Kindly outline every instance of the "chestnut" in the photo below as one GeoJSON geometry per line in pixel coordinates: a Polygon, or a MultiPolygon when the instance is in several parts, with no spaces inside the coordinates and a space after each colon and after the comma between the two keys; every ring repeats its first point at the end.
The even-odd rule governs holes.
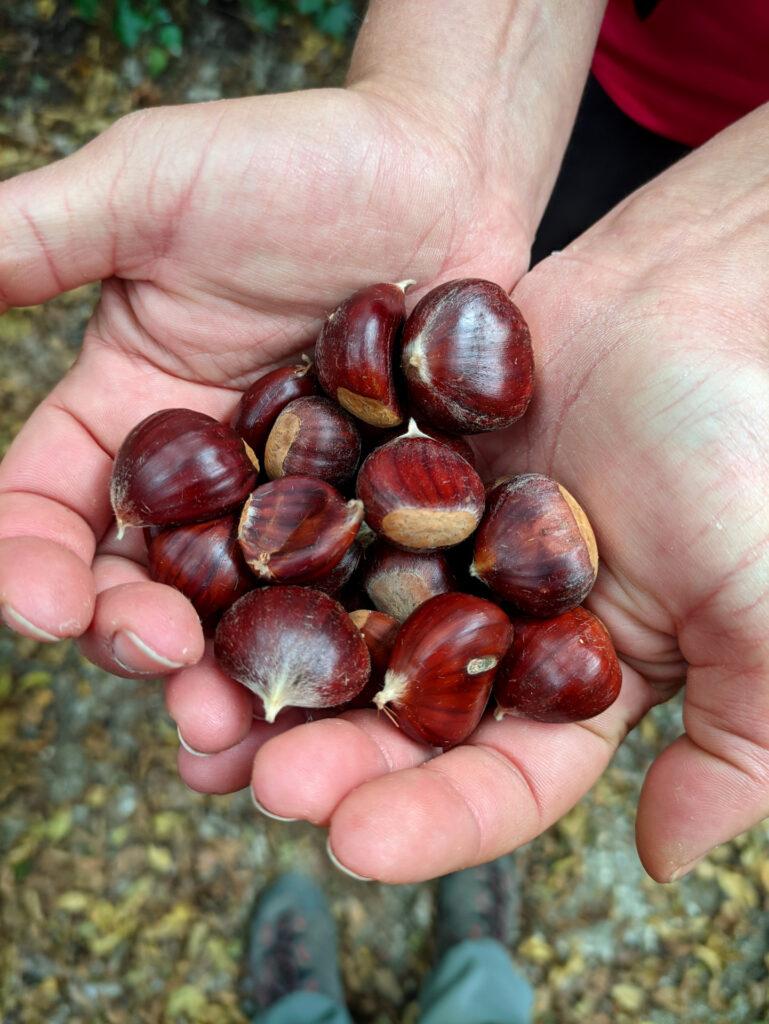
{"type": "Polygon", "coordinates": [[[280,412],[293,400],[317,394],[317,386],[310,359],[303,357],[303,363],[276,368],[255,381],[244,393],[233,416],[232,427],[250,446],[255,452],[261,455],[268,435],[280,412]]]}
{"type": "Polygon", "coordinates": [[[239,542],[247,563],[253,572],[265,582],[285,582],[308,583],[326,578],[335,568],[355,539],[363,516],[362,502],[355,500],[347,502],[329,483],[304,476],[289,476],[260,486],[251,495],[244,506],[239,525],[239,542]]]}
{"type": "Polygon", "coordinates": [[[435,551],[404,551],[378,539],[367,552],[363,576],[363,583],[369,597],[377,609],[402,622],[422,603],[435,595],[457,589],[456,580],[445,554],[435,551]]]}
{"type": "Polygon", "coordinates": [[[238,600],[223,616],[216,630],[214,649],[216,659],[225,672],[258,695],[263,703],[265,720],[272,723],[283,707],[322,708],[340,705],[355,697],[365,687],[370,671],[370,656],[363,636],[341,605],[326,594],[310,588],[294,586],[276,586],[253,591],[238,600]]]}
{"type": "Polygon", "coordinates": [[[423,297],[408,318],[403,332],[402,365],[407,384],[409,402],[414,415],[443,430],[469,434],[502,429],[511,425],[524,414],[532,396],[534,367],[529,329],[520,311],[498,284],[478,279],[461,279],[442,284],[423,297]]]}
{"type": "Polygon", "coordinates": [[[475,469],[452,449],[421,432],[412,419],[406,433],[372,452],[363,463],[357,479],[357,495],[364,503],[366,519],[370,527],[396,545],[411,550],[440,549],[458,544],[473,532],[484,514],[484,487],[475,469]]]}
{"type": "Polygon", "coordinates": [[[341,484],[353,476],[360,460],[361,448],[360,436],[352,418],[327,398],[315,396],[293,400],[279,414],[267,438],[264,456],[264,466],[268,476],[275,479],[288,475],[302,475],[314,477],[336,485],[341,484]]]}
{"type": "Polygon", "coordinates": [[[501,718],[508,714],[544,722],[561,723],[585,720],[600,714],[617,699],[621,686],[621,669],[608,631],[599,619],[581,606],[553,618],[514,621],[514,641],[500,665],[494,685],[494,693],[498,706],[495,716],[501,718]]]}
{"type": "Polygon", "coordinates": [[[345,710],[371,707],[376,693],[381,689],[399,626],[398,622],[390,616],[378,611],[359,609],[349,613],[350,617],[361,632],[368,648],[371,660],[371,673],[368,683],[358,695],[345,705],[345,710]]]}
{"type": "Polygon", "coordinates": [[[158,411],[141,421],[126,437],[116,455],[111,479],[111,500],[121,538],[127,526],[171,525],[217,518],[240,505],[255,485],[259,466],[253,451],[231,428],[200,412],[175,408],[158,411]]]}
{"type": "Polygon", "coordinates": [[[490,601],[460,593],[448,593],[434,597],[418,607],[401,627],[397,635],[382,689],[374,698],[376,707],[388,710],[398,726],[412,738],[446,749],[463,742],[476,728],[486,706],[497,667],[511,642],[512,626],[506,614],[490,601]]]}
{"type": "Polygon", "coordinates": [[[551,617],[582,603],[594,585],[598,567],[598,551],[593,530],[583,509],[568,491],[554,480],[540,474],[530,473],[513,477],[496,485],[489,493],[486,513],[475,537],[471,574],[484,582],[499,596],[527,615],[551,617]]]}
{"type": "Polygon", "coordinates": [[[256,587],[256,581],[245,563],[237,538],[237,517],[231,515],[219,519],[169,528],[153,528],[147,531],[148,568],[151,579],[176,588],[191,601],[207,631],[214,625],[217,618],[240,597],[256,587]]]}
{"type": "Polygon", "coordinates": [[[350,413],[367,423],[377,427],[391,427],[400,424],[404,417],[395,382],[393,367],[393,350],[401,327],[405,319],[405,290],[414,281],[405,281],[398,284],[376,284],[359,290],[341,304],[330,314],[317,339],[315,354],[318,377],[324,391],[350,413]]]}

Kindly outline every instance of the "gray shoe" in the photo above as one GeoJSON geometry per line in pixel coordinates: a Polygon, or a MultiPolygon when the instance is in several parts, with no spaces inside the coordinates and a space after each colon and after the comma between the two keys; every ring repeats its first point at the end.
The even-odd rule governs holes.
{"type": "Polygon", "coordinates": [[[438,955],[442,955],[451,947],[467,939],[492,937],[508,947],[517,941],[520,928],[520,899],[518,875],[513,855],[507,855],[492,862],[445,876],[438,881],[436,912],[436,942],[438,955]]]}
{"type": "Polygon", "coordinates": [[[244,961],[238,986],[242,1009],[248,1017],[272,1005],[284,996],[297,991],[321,992],[342,1005],[344,997],[337,957],[337,941],[336,928],[323,892],[309,877],[291,871],[259,893],[249,920],[244,961]]]}

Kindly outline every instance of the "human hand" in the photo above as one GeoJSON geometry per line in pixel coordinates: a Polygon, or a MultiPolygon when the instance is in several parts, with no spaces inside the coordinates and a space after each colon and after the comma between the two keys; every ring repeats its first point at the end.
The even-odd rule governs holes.
{"type": "MultiPolygon", "coordinates": [[[[583,502],[596,528],[603,563],[588,605],[608,624],[623,662],[623,690],[615,706],[591,721],[569,725],[549,725],[513,719],[485,721],[466,744],[438,757],[398,732],[385,717],[362,711],[298,727],[268,742],[256,755],[250,782],[258,802],[275,814],[330,826],[330,844],[339,862],[362,876],[393,882],[418,881],[495,857],[535,837],[570,808],[595,781],[630,728],[685,681],[684,735],[655,760],[642,792],[637,821],[638,851],[649,873],[661,882],[680,876],[710,849],[754,824],[769,811],[769,371],[767,358],[769,333],[769,110],[742,121],[633,196],[561,254],[553,256],[525,277],[514,294],[531,324],[538,361],[538,391],[526,419],[509,433],[481,440],[489,478],[510,471],[543,471],[556,477],[583,502]]],[[[182,755],[183,776],[200,789],[223,788],[220,764],[234,765],[238,754],[231,752],[202,760],[182,755]]],[[[226,782],[243,786],[248,778],[250,757],[244,756],[226,782]]]]}

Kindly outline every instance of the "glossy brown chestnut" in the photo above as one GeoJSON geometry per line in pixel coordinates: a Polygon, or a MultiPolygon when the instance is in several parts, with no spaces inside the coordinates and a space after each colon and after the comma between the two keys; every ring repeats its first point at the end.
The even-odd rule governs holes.
{"type": "Polygon", "coordinates": [[[313,396],[292,401],[279,414],[267,438],[264,456],[264,466],[268,476],[275,479],[289,475],[304,475],[324,480],[335,485],[342,484],[353,476],[360,460],[361,439],[353,419],[328,398],[313,396]]]}
{"type": "Polygon", "coordinates": [[[390,616],[378,611],[360,609],[351,612],[350,617],[361,632],[368,648],[371,660],[371,673],[368,683],[358,695],[345,705],[345,710],[349,710],[373,706],[374,696],[381,689],[395,640],[400,624],[390,616]]]}
{"type": "Polygon", "coordinates": [[[501,429],[514,423],[526,411],[533,389],[533,359],[529,329],[519,310],[499,285],[479,279],[462,279],[448,282],[435,288],[422,298],[409,317],[403,331],[402,366],[407,381],[409,402],[414,415],[443,430],[468,434],[501,429]]]}
{"type": "Polygon", "coordinates": [[[313,581],[312,586],[316,589],[335,595],[343,588],[349,584],[361,563],[363,550],[360,544],[356,541],[347,549],[335,567],[325,576],[313,581]]]}
{"type": "Polygon", "coordinates": [[[514,621],[514,641],[501,663],[493,686],[498,708],[494,716],[500,718],[507,714],[546,722],[561,723],[585,720],[603,712],[617,699],[621,686],[621,669],[610,637],[603,623],[584,608],[578,607],[553,618],[514,621]]]}
{"type": "Polygon", "coordinates": [[[318,377],[325,392],[354,416],[377,427],[391,427],[403,422],[403,413],[396,387],[393,366],[393,351],[401,327],[405,319],[404,292],[413,281],[405,281],[398,284],[377,284],[357,291],[330,314],[317,340],[315,354],[318,377]]]}
{"type": "Polygon", "coordinates": [[[278,368],[261,377],[245,391],[233,417],[232,427],[260,457],[269,433],[280,412],[293,400],[317,394],[318,389],[310,360],[306,358],[302,363],[278,368]]]}
{"type": "Polygon", "coordinates": [[[363,515],[362,502],[355,500],[346,502],[334,488],[323,481],[301,476],[290,476],[257,487],[244,506],[239,525],[239,542],[247,563],[253,572],[264,582],[285,582],[308,583],[328,577],[355,540],[363,515]]]}
{"type": "Polygon", "coordinates": [[[377,609],[402,623],[420,605],[432,597],[457,589],[457,583],[446,556],[440,552],[414,552],[398,549],[379,539],[367,552],[363,575],[363,583],[369,597],[377,609]]]}
{"type": "Polygon", "coordinates": [[[170,528],[152,529],[147,541],[149,575],[153,580],[173,587],[185,595],[192,603],[206,628],[210,628],[217,618],[239,598],[258,584],[243,559],[237,537],[238,517],[230,515],[216,520],[170,528]]]}
{"type": "Polygon", "coordinates": [[[184,409],[166,409],[153,414],[138,424],[126,437],[115,458],[111,484],[111,499],[120,538],[127,526],[171,525],[217,518],[240,505],[255,485],[258,471],[258,461],[248,445],[229,427],[200,412],[184,409]]]}
{"type": "Polygon", "coordinates": [[[377,707],[388,710],[398,725],[411,737],[444,749],[460,744],[474,731],[484,711],[497,667],[511,642],[512,626],[504,612],[491,602],[465,594],[451,593],[436,596],[417,608],[402,626],[397,636],[382,690],[373,698],[377,707]]]}
{"type": "Polygon", "coordinates": [[[368,648],[359,630],[342,607],[325,593],[305,587],[277,586],[253,591],[240,599],[222,617],[216,632],[214,650],[216,658],[223,670],[263,699],[265,721],[272,722],[283,707],[322,708],[340,705],[356,696],[368,681],[370,666],[368,648]]]}
{"type": "Polygon", "coordinates": [[[470,573],[484,582],[498,595],[526,614],[545,617],[556,615],[580,604],[591,590],[597,574],[598,554],[594,534],[586,515],[573,496],[554,480],[539,474],[522,474],[499,484],[489,493],[486,513],[475,537],[474,558],[470,573]]]}
{"type": "Polygon", "coordinates": [[[408,432],[371,453],[364,462],[358,475],[357,492],[365,507],[366,521],[373,530],[398,546],[411,550],[444,549],[459,543],[472,533],[480,521],[484,510],[484,488],[479,476],[470,464],[453,450],[425,435],[411,421],[408,432]]]}

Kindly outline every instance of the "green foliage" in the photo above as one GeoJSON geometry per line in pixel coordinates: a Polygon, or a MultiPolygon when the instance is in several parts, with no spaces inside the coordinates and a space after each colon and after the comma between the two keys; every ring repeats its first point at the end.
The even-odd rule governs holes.
{"type": "Polygon", "coordinates": [[[353,0],[241,0],[242,6],[257,26],[265,31],[274,31],[278,26],[282,17],[297,13],[309,17],[319,31],[335,38],[342,38],[352,25],[356,12],[353,0]]]}

